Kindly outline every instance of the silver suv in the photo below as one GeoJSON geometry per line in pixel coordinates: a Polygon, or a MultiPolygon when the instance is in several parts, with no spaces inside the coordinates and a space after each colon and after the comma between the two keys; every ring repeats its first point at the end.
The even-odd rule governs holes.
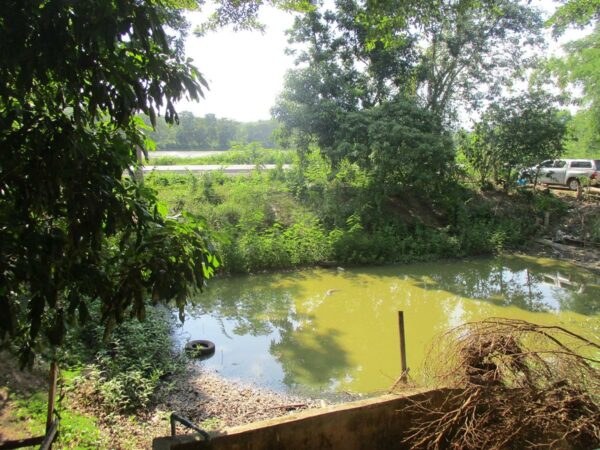
{"type": "Polygon", "coordinates": [[[600,177],[600,159],[558,159],[556,160],[548,160],[529,170],[531,178],[534,178],[537,171],[537,181],[540,183],[561,185],[566,186],[572,190],[577,190],[580,184],[580,178],[586,178],[590,180],[590,184],[597,185],[600,177]]]}

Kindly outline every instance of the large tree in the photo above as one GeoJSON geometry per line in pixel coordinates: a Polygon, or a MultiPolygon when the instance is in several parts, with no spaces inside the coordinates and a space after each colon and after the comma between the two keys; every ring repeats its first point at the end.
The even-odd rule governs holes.
{"type": "Polygon", "coordinates": [[[567,128],[566,125],[567,117],[556,108],[556,98],[543,92],[533,92],[492,103],[484,113],[472,132],[463,136],[461,140],[461,149],[471,165],[478,173],[480,185],[484,185],[491,174],[496,182],[502,177],[508,183],[515,175],[514,168],[530,167],[546,159],[558,158],[563,150],[563,142],[567,128]]]}
{"type": "MultiPolygon", "coordinates": [[[[420,148],[421,133],[425,128],[428,135],[437,130],[438,142],[446,142],[442,131],[455,121],[458,107],[478,108],[486,98],[489,102],[503,94],[503,89],[530,63],[526,52],[540,43],[541,20],[537,10],[516,0],[470,0],[427,2],[389,0],[375,3],[361,0],[336,0],[333,9],[320,8],[297,19],[290,33],[290,42],[299,67],[288,74],[284,90],[273,110],[274,114],[284,125],[283,137],[292,139],[301,152],[314,142],[321,148],[321,153],[331,161],[334,168],[344,159],[354,161],[371,171],[383,145],[389,158],[382,166],[398,173],[407,168],[391,167],[391,163],[410,160],[393,154],[400,152],[415,156],[409,149],[420,148]],[[426,120],[420,123],[408,119],[404,113],[399,113],[398,120],[404,121],[404,129],[388,124],[385,133],[369,133],[365,131],[378,113],[371,114],[369,110],[399,112],[398,104],[426,120]],[[438,123],[435,127],[421,126],[432,120],[438,123]],[[352,125],[365,132],[352,132],[352,125]],[[414,138],[414,147],[405,139],[414,138]]],[[[444,181],[443,165],[450,161],[451,149],[445,148],[437,156],[427,151],[428,162],[420,167],[431,180],[444,181]]],[[[421,177],[414,173],[401,184],[421,177]]]]}
{"type": "Polygon", "coordinates": [[[335,169],[344,159],[357,163],[374,175],[378,183],[394,189],[440,187],[447,181],[448,164],[452,159],[452,145],[443,131],[456,122],[456,112],[459,107],[478,108],[484,99],[489,102],[503,94],[503,90],[529,63],[527,51],[539,44],[542,21],[537,10],[516,0],[468,0],[425,2],[417,0],[372,2],[360,0],[336,0],[332,10],[320,8],[298,19],[290,33],[290,42],[299,67],[288,74],[285,88],[273,110],[274,114],[284,125],[283,137],[293,140],[301,154],[312,143],[316,143],[335,169]]]}
{"type": "Polygon", "coordinates": [[[503,89],[512,85],[523,73],[527,67],[532,67],[535,61],[532,52],[543,42],[540,33],[542,22],[539,12],[524,2],[513,0],[494,0],[488,1],[474,0],[436,1],[425,17],[414,21],[426,48],[421,54],[419,71],[421,75],[419,94],[428,109],[442,120],[455,120],[458,106],[468,110],[478,109],[488,101],[498,100],[503,94],[503,89]]]}
{"type": "Polygon", "coordinates": [[[546,24],[556,38],[562,36],[567,30],[577,28],[589,31],[584,37],[563,44],[564,56],[550,58],[540,65],[531,81],[538,86],[550,85],[561,89],[565,98],[578,108],[569,124],[571,138],[565,143],[569,156],[594,156],[600,148],[600,0],[564,0],[546,24]]]}
{"type": "MultiPolygon", "coordinates": [[[[284,138],[292,138],[296,147],[302,152],[313,142],[320,146],[322,154],[329,158],[335,166],[345,157],[350,156],[341,151],[337,137],[349,114],[367,110],[399,96],[414,95],[414,89],[407,80],[413,79],[417,57],[412,36],[407,31],[405,44],[387,48],[380,42],[370,47],[368,29],[356,19],[363,13],[362,6],[353,0],[341,0],[336,3],[337,10],[333,11],[316,10],[296,19],[294,27],[290,32],[290,43],[298,45],[299,49],[291,49],[297,56],[298,69],[288,72],[284,90],[273,109],[274,114],[285,126],[282,134],[284,138]]],[[[363,154],[362,159],[369,157],[363,154]]]]}
{"type": "Polygon", "coordinates": [[[154,124],[159,113],[169,122],[178,121],[174,103],[184,97],[197,101],[206,83],[196,68],[184,57],[183,45],[187,30],[183,6],[193,7],[197,2],[177,0],[147,1],[121,0],[6,0],[0,13],[0,148],[0,343],[19,346],[26,363],[48,340],[53,346],[62,343],[69,322],[87,319],[90,302],[100,301],[103,319],[108,329],[128,315],[144,317],[145,300],[150,297],[154,302],[175,300],[181,311],[191,289],[200,288],[217,264],[208,247],[202,224],[192,218],[170,220],[156,203],[154,195],[132,176],[122,176],[137,166],[136,148],[145,149],[145,137],[135,113],[144,112],[154,124]]]}
{"type": "MultiPolygon", "coordinates": [[[[600,147],[600,23],[595,23],[594,27],[590,34],[580,39],[569,42],[563,46],[565,53],[564,57],[550,59],[545,67],[546,71],[555,76],[559,86],[571,96],[571,100],[578,106],[579,110],[572,124],[574,135],[580,142],[570,145],[576,148],[578,153],[587,153],[591,155],[600,147]],[[579,89],[573,89],[574,85],[579,89]]],[[[600,6],[595,17],[599,16],[600,6]]]]}
{"type": "MultiPolygon", "coordinates": [[[[333,10],[320,9],[297,20],[291,33],[292,50],[297,54],[298,69],[289,74],[286,88],[274,112],[291,128],[316,128],[316,111],[332,111],[327,117],[328,121],[334,119],[334,112],[340,109],[350,111],[380,104],[400,94],[416,96],[420,104],[436,116],[441,123],[452,121],[459,106],[470,108],[481,106],[481,100],[497,99],[502,93],[502,88],[508,86],[534,62],[530,51],[542,43],[540,32],[542,21],[538,10],[515,0],[467,0],[430,2],[389,0],[375,3],[361,0],[337,0],[333,10]]],[[[331,130],[327,122],[322,128],[331,130]]],[[[320,141],[324,134],[316,132],[320,141]]]]}

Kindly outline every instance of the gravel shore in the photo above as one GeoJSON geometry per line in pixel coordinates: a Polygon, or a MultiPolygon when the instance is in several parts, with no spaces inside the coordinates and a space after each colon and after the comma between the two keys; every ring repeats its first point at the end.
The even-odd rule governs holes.
{"type": "MultiPolygon", "coordinates": [[[[80,410],[99,418],[98,424],[111,444],[99,443],[98,448],[130,449],[149,448],[153,438],[170,434],[169,420],[170,414],[174,412],[186,418],[203,430],[208,431],[230,427],[281,416],[302,410],[321,407],[327,404],[324,400],[288,395],[226,379],[215,373],[190,363],[185,373],[167,383],[157,397],[161,399],[152,409],[129,416],[118,414],[104,414],[99,411],[80,410]]],[[[189,434],[195,432],[178,425],[177,434],[189,434]]],[[[348,401],[357,398],[349,395],[335,400],[348,401]]]]}
{"type": "Polygon", "coordinates": [[[323,400],[298,397],[272,391],[225,379],[218,374],[192,365],[188,370],[187,376],[177,380],[167,397],[163,407],[178,413],[188,418],[193,422],[209,428],[218,428],[234,426],[280,416],[301,410],[319,407],[325,405],[323,400]]]}

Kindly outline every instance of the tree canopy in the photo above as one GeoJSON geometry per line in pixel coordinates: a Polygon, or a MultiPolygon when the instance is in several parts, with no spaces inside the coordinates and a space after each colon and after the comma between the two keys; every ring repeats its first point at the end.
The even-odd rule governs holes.
{"type": "MultiPolygon", "coordinates": [[[[196,117],[190,112],[185,111],[179,114],[179,123],[176,127],[159,120],[154,130],[148,132],[148,137],[154,141],[158,150],[225,150],[231,148],[232,144],[243,144],[258,143],[265,148],[275,148],[275,142],[274,132],[279,127],[275,120],[262,120],[244,123],[224,118],[218,118],[213,114],[207,114],[203,117],[196,117]]],[[[143,116],[144,121],[150,126],[150,118],[143,116]]]]}
{"type": "Polygon", "coordinates": [[[202,223],[189,216],[182,220],[168,218],[150,190],[133,177],[122,175],[137,165],[136,146],[145,150],[147,142],[137,113],[144,112],[154,125],[160,113],[168,123],[179,120],[173,103],[182,98],[200,99],[206,84],[200,73],[185,56],[183,46],[188,27],[181,8],[196,3],[171,0],[155,2],[97,0],[81,2],[57,0],[8,0],[0,12],[0,76],[3,81],[0,91],[0,225],[0,342],[20,347],[24,363],[30,362],[45,341],[59,346],[70,322],[86,320],[91,301],[102,302],[102,315],[108,330],[128,314],[143,318],[146,298],[152,298],[153,302],[175,300],[181,312],[190,289],[201,288],[218,263],[210,251],[202,223]]]}
{"type": "Polygon", "coordinates": [[[461,137],[460,149],[479,176],[479,183],[483,186],[491,173],[497,182],[501,176],[507,183],[514,174],[514,168],[530,167],[544,160],[559,157],[563,150],[563,143],[567,128],[567,115],[561,115],[554,105],[556,101],[552,96],[539,92],[535,92],[493,103],[488,108],[472,132],[461,137]]]}
{"type": "Polygon", "coordinates": [[[552,84],[557,84],[571,99],[579,109],[572,120],[571,127],[574,140],[568,143],[568,147],[577,155],[587,154],[593,156],[600,148],[600,2],[596,0],[570,0],[557,9],[547,25],[552,27],[555,36],[561,35],[570,27],[582,28],[587,27],[591,28],[591,32],[582,38],[568,42],[562,46],[565,56],[550,58],[539,72],[551,76],[541,79],[552,84]]]}
{"type": "Polygon", "coordinates": [[[538,10],[516,0],[423,2],[419,1],[399,2],[392,0],[374,3],[360,0],[337,0],[333,9],[317,9],[297,19],[290,34],[291,52],[297,56],[297,68],[287,75],[285,88],[273,110],[274,116],[284,124],[282,136],[294,142],[302,152],[314,142],[335,167],[345,159],[358,163],[374,175],[380,168],[390,172],[382,177],[380,172],[374,179],[401,187],[412,186],[416,180],[430,179],[419,185],[424,188],[444,183],[452,158],[453,146],[446,133],[457,123],[458,110],[478,111],[487,103],[495,101],[535,62],[530,50],[540,45],[542,21],[538,10]],[[387,175],[405,173],[401,178],[387,175]]]}
{"type": "Polygon", "coordinates": [[[600,18],[600,0],[567,0],[558,8],[548,22],[548,25],[552,27],[553,33],[556,36],[563,34],[568,27],[576,27],[580,28],[585,27],[599,20],[600,18]]]}
{"type": "Polygon", "coordinates": [[[560,61],[556,61],[554,66],[558,74],[561,85],[566,88],[569,84],[577,85],[581,90],[582,96],[577,100],[582,109],[580,114],[589,116],[593,119],[583,126],[593,135],[587,139],[586,146],[592,146],[600,141],[600,24],[596,24],[595,28],[591,34],[581,39],[565,44],[566,57],[560,61]]]}

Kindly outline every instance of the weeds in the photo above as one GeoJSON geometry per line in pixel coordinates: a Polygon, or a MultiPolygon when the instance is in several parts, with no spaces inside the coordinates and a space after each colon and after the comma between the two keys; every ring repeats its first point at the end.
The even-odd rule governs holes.
{"type": "Polygon", "coordinates": [[[174,352],[171,331],[173,317],[166,309],[148,306],[146,321],[131,320],[123,322],[112,333],[108,341],[103,340],[104,328],[98,325],[85,327],[76,331],[70,338],[70,345],[67,351],[69,358],[66,362],[73,364],[83,364],[77,377],[73,379],[76,394],[80,402],[87,407],[105,412],[125,412],[148,408],[164,379],[181,371],[184,366],[184,357],[174,352]]]}
{"type": "Polygon", "coordinates": [[[284,269],[328,263],[347,264],[380,264],[430,260],[438,258],[501,253],[507,248],[520,246],[540,228],[531,210],[541,217],[545,211],[560,212],[563,204],[550,195],[529,193],[507,195],[501,193],[482,195],[455,185],[449,186],[444,197],[429,200],[418,193],[389,197],[372,185],[372,180],[355,165],[347,164],[333,178],[318,154],[310,154],[303,172],[291,171],[286,174],[255,173],[249,176],[227,177],[222,174],[188,175],[154,174],[147,178],[148,184],[158,190],[158,195],[174,214],[186,210],[205,217],[210,227],[218,231],[222,238],[215,246],[224,263],[224,270],[230,273],[244,273],[284,269]]]}
{"type": "MultiPolygon", "coordinates": [[[[76,412],[69,408],[64,408],[59,405],[60,417],[60,424],[58,441],[56,443],[56,448],[69,448],[86,449],[108,448],[109,444],[99,430],[96,419],[87,416],[76,412]]],[[[17,405],[16,417],[21,420],[25,421],[32,435],[38,436],[45,434],[45,428],[47,409],[47,392],[37,392],[29,396],[19,398],[17,405]]]]}

